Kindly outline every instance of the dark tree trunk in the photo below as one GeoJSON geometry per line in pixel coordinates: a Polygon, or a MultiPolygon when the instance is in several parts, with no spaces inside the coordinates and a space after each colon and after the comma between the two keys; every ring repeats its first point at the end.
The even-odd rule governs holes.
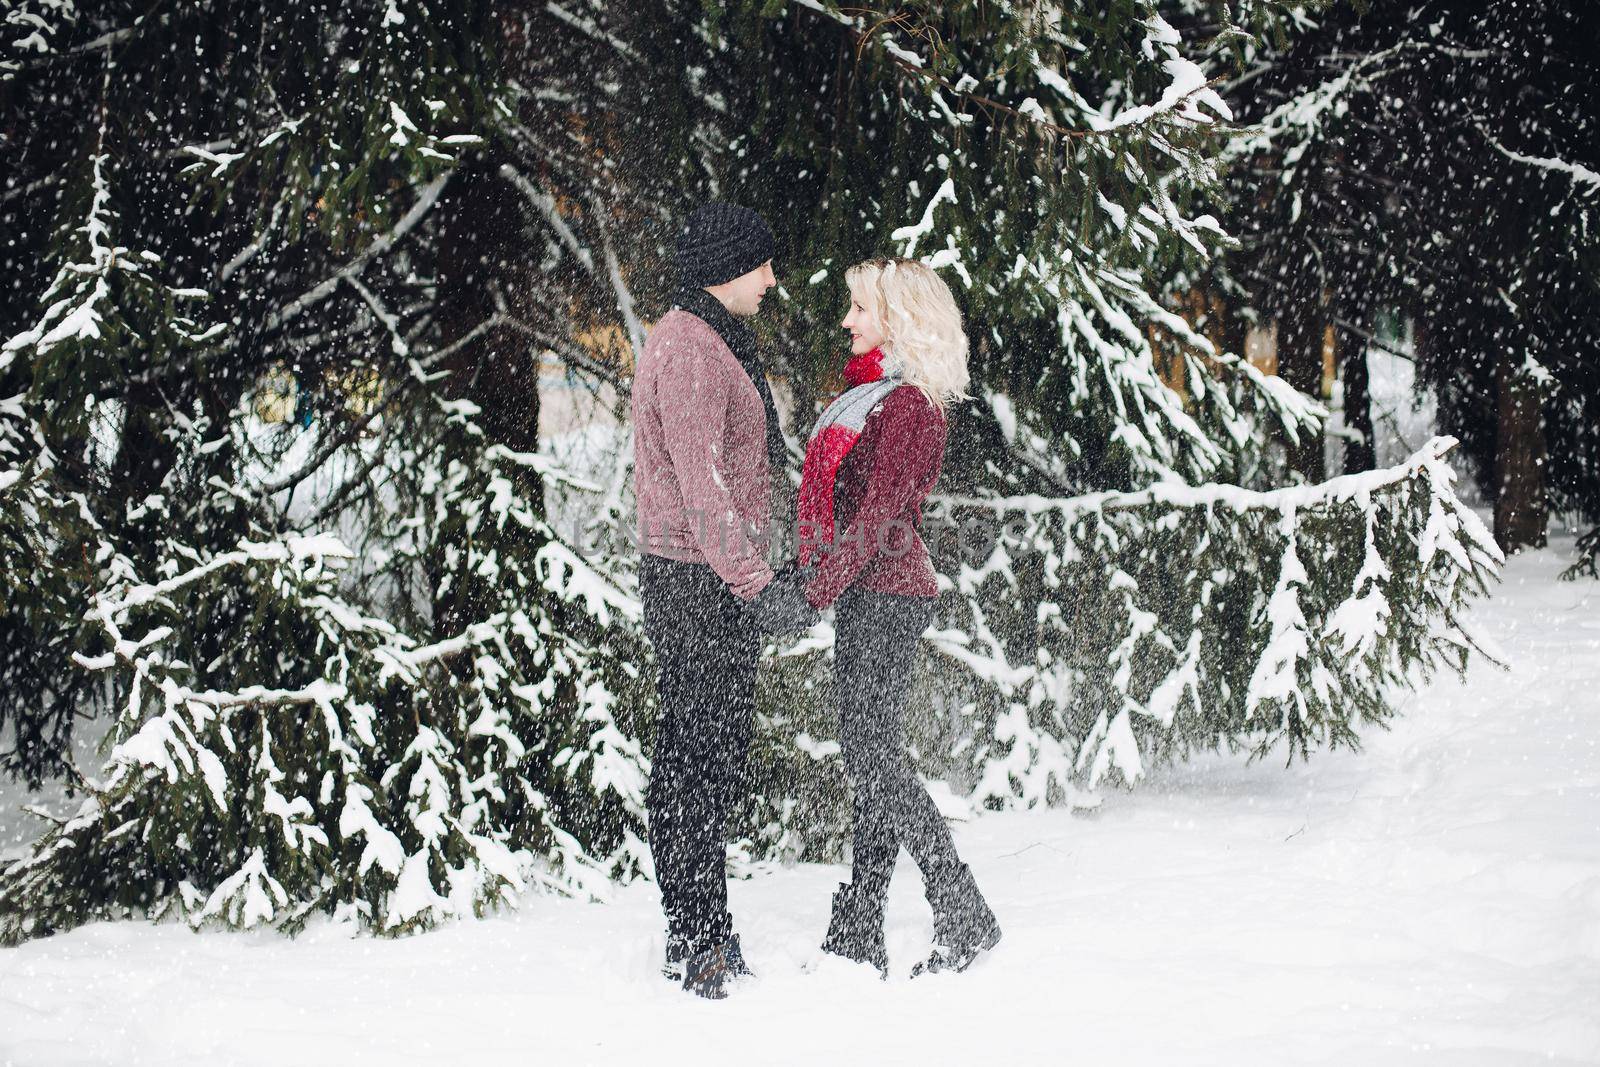
{"type": "MultiPolygon", "coordinates": [[[[1323,316],[1314,296],[1308,295],[1289,306],[1280,318],[1277,342],[1278,373],[1290,386],[1320,401],[1322,382],[1323,316]]],[[[1299,440],[1287,442],[1288,459],[1291,467],[1313,482],[1320,482],[1325,476],[1322,434],[1301,434],[1299,440]]]]}
{"type": "Polygon", "coordinates": [[[1244,317],[1228,306],[1224,298],[1219,293],[1215,300],[1218,318],[1218,337],[1216,341],[1222,351],[1244,357],[1246,352],[1248,325],[1244,317]]]}
{"type": "MultiPolygon", "coordinates": [[[[176,443],[163,433],[166,412],[161,391],[149,372],[130,379],[122,397],[125,412],[118,453],[103,483],[99,472],[95,473],[97,489],[108,497],[122,496],[130,506],[158,492],[177,455],[176,443]]],[[[155,520],[147,512],[144,519],[131,522],[127,519],[129,507],[110,508],[112,534],[125,546],[124,550],[142,569],[153,565],[159,554],[159,538],[150,527],[155,520]]]]}
{"type": "Polygon", "coordinates": [[[1347,331],[1340,331],[1336,336],[1340,362],[1340,374],[1343,384],[1344,419],[1347,430],[1359,436],[1359,440],[1347,438],[1344,443],[1344,473],[1355,473],[1374,469],[1376,462],[1374,433],[1370,407],[1370,379],[1366,348],[1360,339],[1347,331]]]}
{"type": "MultiPolygon", "coordinates": [[[[450,345],[495,314],[490,285],[502,285],[515,308],[520,286],[526,283],[526,251],[513,245],[520,223],[515,192],[487,166],[465,169],[455,178],[449,201],[438,205],[437,269],[440,345],[450,345]]],[[[537,347],[511,329],[501,328],[486,332],[450,359],[454,390],[481,408],[476,418],[491,441],[518,451],[532,452],[538,450],[540,357],[537,347]]],[[[540,498],[540,478],[532,470],[517,471],[521,489],[535,499],[540,498]]]]}
{"type": "MultiPolygon", "coordinates": [[[[514,302],[521,269],[517,259],[527,253],[513,246],[513,236],[520,231],[512,191],[494,177],[492,163],[462,170],[435,211],[439,343],[446,346],[469,334],[495,312],[490,285],[506,285],[514,302]]],[[[476,418],[488,441],[521,452],[537,452],[540,402],[538,347],[508,328],[491,329],[455,352],[447,363],[452,394],[478,405],[476,418]]],[[[432,620],[435,634],[450,635],[481,619],[489,612],[484,603],[489,597],[483,581],[469,578],[454,582],[446,593],[434,595],[432,620]]],[[[543,499],[542,477],[531,468],[506,465],[505,472],[524,499],[539,502],[543,499]]],[[[430,587],[437,591],[446,568],[446,549],[442,544],[430,564],[430,587]]],[[[453,550],[466,553],[472,534],[458,529],[453,550]]]]}
{"type": "Polygon", "coordinates": [[[1495,481],[1494,532],[1498,545],[1508,553],[1524,547],[1542,547],[1546,544],[1547,510],[1545,484],[1546,445],[1538,384],[1523,371],[1518,354],[1503,352],[1496,367],[1497,425],[1495,460],[1495,481]]]}

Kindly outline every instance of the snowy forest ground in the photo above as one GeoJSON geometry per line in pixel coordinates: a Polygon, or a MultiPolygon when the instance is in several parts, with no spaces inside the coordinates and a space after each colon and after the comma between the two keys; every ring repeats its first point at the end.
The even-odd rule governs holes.
{"type": "Polygon", "coordinates": [[[758,979],[721,1004],[694,1000],[654,973],[662,946],[657,892],[647,884],[623,889],[609,905],[530,897],[518,911],[395,942],[355,936],[321,922],[293,942],[272,934],[193,933],[176,925],[100,924],[0,952],[0,1062],[8,1065],[539,1062],[992,1063],[1053,1061],[1154,1064],[1600,1063],[1600,585],[1556,581],[1572,547],[1566,537],[1549,550],[1516,556],[1476,623],[1513,661],[1509,673],[1479,663],[1464,686],[1449,677],[1408,698],[1392,732],[1371,734],[1363,752],[1321,753],[1291,767],[1214,755],[1168,771],[1090,815],[1051,811],[990,815],[957,827],[957,838],[1006,929],[1003,943],[965,975],[905,978],[931,937],[916,870],[903,858],[890,904],[891,981],[816,952],[839,867],[803,866],[732,885],[732,904],[758,979]]]}

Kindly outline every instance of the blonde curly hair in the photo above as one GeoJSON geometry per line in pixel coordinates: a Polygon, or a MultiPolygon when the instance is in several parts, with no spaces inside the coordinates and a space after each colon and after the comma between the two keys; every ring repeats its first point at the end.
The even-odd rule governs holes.
{"type": "Polygon", "coordinates": [[[899,373],[907,383],[918,387],[928,399],[943,411],[958,400],[969,399],[968,340],[963,330],[960,311],[948,286],[934,270],[913,258],[880,258],[867,260],[850,267],[844,276],[851,295],[875,321],[884,337],[885,370],[899,373]]]}

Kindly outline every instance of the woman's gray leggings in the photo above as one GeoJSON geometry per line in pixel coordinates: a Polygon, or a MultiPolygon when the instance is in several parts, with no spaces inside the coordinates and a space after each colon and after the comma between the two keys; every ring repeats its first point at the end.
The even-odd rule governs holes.
{"type": "Polygon", "coordinates": [[[880,900],[885,897],[900,847],[904,845],[922,870],[926,884],[935,884],[949,876],[959,863],[951,836],[934,802],[912,768],[905,749],[904,718],[920,635],[933,619],[933,599],[880,593],[852,587],[839,596],[836,606],[835,680],[843,757],[854,794],[853,853],[852,879],[858,891],[880,900]]]}

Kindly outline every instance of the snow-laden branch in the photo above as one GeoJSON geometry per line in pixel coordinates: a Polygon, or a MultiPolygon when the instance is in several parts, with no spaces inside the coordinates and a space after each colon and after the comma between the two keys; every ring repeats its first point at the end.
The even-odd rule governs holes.
{"type": "Polygon", "coordinates": [[[617,306],[629,338],[635,362],[642,356],[646,339],[646,331],[636,312],[634,298],[622,274],[621,268],[605,219],[606,209],[597,197],[591,200],[591,211],[601,235],[603,256],[606,264],[606,276],[612,288],[617,306]]]}
{"type": "Polygon", "coordinates": [[[1280,490],[1253,492],[1226,485],[1159,485],[1134,493],[1099,493],[1062,501],[1020,496],[1000,500],[938,499],[936,503],[1023,512],[1031,520],[1014,532],[1010,521],[982,560],[964,559],[955,575],[954,632],[1003,636],[976,655],[969,641],[930,640],[949,665],[938,668],[963,710],[988,706],[987,719],[954,722],[979,801],[1010,803],[1093,802],[1072,785],[1134,784],[1152,764],[1191,747],[1238,746],[1263,755],[1281,743],[1293,754],[1355,742],[1357,727],[1393,715],[1390,692],[1425,678],[1441,666],[1463,671],[1469,648],[1494,661],[1497,654],[1461,623],[1463,604],[1483,592],[1503,557],[1476,516],[1452,492],[1454,476],[1442,458],[1452,442],[1441,437],[1395,468],[1280,490]]]}
{"type": "Polygon", "coordinates": [[[354,555],[348,547],[332,535],[318,534],[269,542],[242,541],[236,550],[220,554],[194,568],[157,583],[134,585],[114,597],[104,594],[96,596],[91,616],[109,620],[119,618],[132,609],[160,600],[223,569],[251,562],[297,562],[305,560],[348,559],[354,555]]]}
{"type": "Polygon", "coordinates": [[[217,276],[218,281],[225,283],[231,279],[236,272],[256,257],[266,246],[273,233],[277,230],[289,200],[289,191],[286,186],[280,193],[261,232],[257,235],[242,249],[220,267],[217,276]]]}
{"type": "Polygon", "coordinates": [[[7,29],[13,33],[23,29],[27,32],[6,42],[15,56],[0,56],[0,83],[10,80],[21,70],[32,69],[60,60],[94,55],[132,39],[143,31],[151,18],[166,19],[168,15],[159,11],[162,5],[158,4],[134,19],[132,25],[106,31],[89,40],[70,47],[58,47],[57,39],[64,37],[72,24],[78,21],[80,14],[76,3],[46,0],[42,3],[26,4],[12,0],[1,13],[7,29]],[[45,15],[57,21],[52,23],[45,15]]]}
{"type": "Polygon", "coordinates": [[[1145,57],[1153,59],[1157,50],[1165,53],[1161,65],[1170,80],[1159,99],[1151,103],[1127,108],[1108,120],[1098,118],[1093,112],[1086,113],[1093,131],[1105,133],[1140,126],[1164,117],[1195,125],[1206,125],[1214,121],[1214,116],[1201,110],[1202,104],[1223,120],[1232,120],[1232,111],[1207,79],[1199,66],[1179,53],[1180,34],[1158,15],[1151,14],[1145,23],[1148,33],[1142,47],[1145,57]]]}
{"type": "Polygon", "coordinates": [[[1584,165],[1552,157],[1537,157],[1521,154],[1504,146],[1480,125],[1479,132],[1489,144],[1508,159],[1544,170],[1563,174],[1572,180],[1583,195],[1594,196],[1600,193],[1600,173],[1584,165]]]}
{"type": "Polygon", "coordinates": [[[500,169],[501,173],[536,209],[570,252],[590,275],[594,275],[596,271],[593,255],[559,213],[554,197],[536,186],[510,163],[503,163],[500,169]]]}
{"type": "Polygon", "coordinates": [[[447,171],[423,186],[415,203],[392,229],[375,240],[353,259],[329,277],[276,311],[268,318],[265,328],[268,333],[293,320],[305,311],[321,303],[333,294],[347,277],[355,275],[374,259],[385,254],[411,231],[432,210],[453,172],[447,171]]]}
{"type": "MultiPolygon", "coordinates": [[[[1328,117],[1343,117],[1349,105],[1349,98],[1359,93],[1376,91],[1375,83],[1394,72],[1392,65],[1410,55],[1430,53],[1456,59],[1475,60],[1493,58],[1496,53],[1455,48],[1431,41],[1405,40],[1383,50],[1354,57],[1338,75],[1299,94],[1273,109],[1224,148],[1223,157],[1236,159],[1272,149],[1281,139],[1297,135],[1300,144],[1308,142],[1328,117]]],[[[1292,146],[1284,152],[1285,164],[1293,167],[1303,149],[1292,146]]]]}
{"type": "Polygon", "coordinates": [[[576,14],[554,0],[547,0],[546,10],[562,22],[578,30],[591,38],[607,45],[629,60],[638,62],[640,57],[628,43],[605,29],[592,19],[576,14]]]}
{"type": "Polygon", "coordinates": [[[970,121],[971,115],[957,114],[944,98],[943,93],[992,115],[1021,120],[1039,132],[1068,139],[1100,138],[1126,134],[1166,122],[1193,128],[1215,125],[1216,117],[1231,119],[1233,113],[1214,87],[1216,80],[1207,80],[1197,64],[1178,53],[1179,33],[1154,13],[1144,23],[1149,31],[1143,46],[1145,57],[1153,60],[1158,47],[1165,55],[1160,64],[1170,79],[1160,98],[1149,104],[1133,106],[1108,118],[1089,106],[1057,72],[1044,65],[1037,53],[1031,55],[1037,80],[1076,104],[1089,128],[1073,127],[1054,121],[1039,100],[1031,96],[1016,105],[974,91],[980,83],[969,74],[954,83],[935,73],[923,56],[897,42],[890,29],[908,21],[899,15],[882,18],[868,26],[862,17],[838,11],[819,0],[792,0],[796,7],[824,16],[845,28],[855,41],[858,53],[874,43],[879,44],[895,68],[925,84],[936,107],[958,126],[970,121]]]}
{"type": "Polygon", "coordinates": [[[505,445],[494,444],[485,451],[485,459],[491,462],[506,461],[533,471],[543,479],[555,482],[583,492],[598,493],[603,491],[601,486],[573,474],[560,464],[538,453],[514,450],[505,445]]]}
{"type": "MultiPolygon", "coordinates": [[[[161,261],[153,252],[134,253],[131,248],[116,243],[113,226],[119,220],[113,204],[107,132],[110,111],[102,106],[95,148],[89,158],[90,201],[82,222],[71,231],[67,256],[41,298],[45,309],[34,325],[5,340],[0,347],[0,371],[8,367],[20,350],[32,349],[38,357],[65,343],[94,344],[116,329],[125,289],[151,291],[183,301],[207,295],[201,291],[160,286],[149,274],[150,265],[161,261]]],[[[112,67],[108,62],[102,81],[102,96],[110,94],[112,67]]],[[[192,339],[206,339],[216,330],[185,334],[180,324],[177,332],[192,339]]]]}
{"type": "Polygon", "coordinates": [[[916,223],[898,228],[890,234],[890,240],[901,244],[901,255],[910,258],[915,257],[918,243],[934,231],[934,214],[939,205],[946,202],[956,203],[956,191],[953,178],[947,177],[940,185],[926,204],[921,219],[916,223]]]}
{"type": "MultiPolygon", "coordinates": [[[[1184,509],[1225,507],[1239,512],[1308,510],[1346,502],[1374,494],[1422,475],[1439,478],[1443,485],[1453,484],[1454,476],[1442,459],[1457,444],[1455,437],[1436,436],[1398,466],[1340,476],[1321,483],[1299,485],[1264,491],[1217,483],[1194,486],[1178,483],[1160,483],[1138,491],[1108,491],[1067,498],[1054,498],[1031,494],[1002,497],[935,496],[929,500],[953,507],[986,509],[1004,512],[1038,513],[1052,511],[1071,516],[1155,506],[1184,509]]],[[[1482,535],[1476,538],[1499,560],[1503,558],[1487,531],[1469,510],[1461,513],[1482,535]]]]}
{"type": "Polygon", "coordinates": [[[554,196],[537,186],[510,163],[501,165],[500,172],[527,200],[595,283],[610,289],[636,360],[642,354],[646,331],[637,313],[633,295],[625,280],[605,219],[607,209],[597,196],[591,197],[588,210],[600,235],[604,272],[597,266],[594,254],[560,213],[554,196]]]}

